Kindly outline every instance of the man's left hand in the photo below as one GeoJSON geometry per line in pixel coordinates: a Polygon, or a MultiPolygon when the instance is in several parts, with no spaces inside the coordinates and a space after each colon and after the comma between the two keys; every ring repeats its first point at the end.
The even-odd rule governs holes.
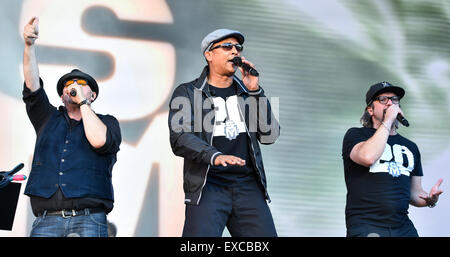
{"type": "Polygon", "coordinates": [[[70,97],[73,103],[80,104],[83,100],[87,99],[86,98],[83,93],[82,87],[81,85],[73,84],[68,87],[70,97]],[[74,90],[76,91],[76,95],[74,96],[70,95],[70,91],[71,93],[73,89],[74,90]]]}
{"type": "Polygon", "coordinates": [[[443,190],[439,189],[439,187],[443,181],[442,177],[441,179],[439,179],[437,183],[433,186],[428,195],[419,195],[420,198],[426,201],[427,205],[435,205],[437,202],[439,198],[439,195],[443,193],[443,190]]]}
{"type": "MultiPolygon", "coordinates": [[[[244,71],[245,70],[241,67],[238,67],[241,72],[242,76],[242,81],[249,91],[255,91],[259,90],[259,77],[250,75],[248,72],[244,71]]],[[[254,64],[247,60],[243,57],[240,58],[242,58],[242,62],[247,64],[253,68],[254,68],[254,64]]]]}

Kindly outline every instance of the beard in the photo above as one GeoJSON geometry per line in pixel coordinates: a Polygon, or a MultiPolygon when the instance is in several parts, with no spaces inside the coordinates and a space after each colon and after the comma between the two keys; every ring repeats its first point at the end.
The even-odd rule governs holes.
{"type": "Polygon", "coordinates": [[[228,61],[227,62],[224,67],[224,69],[223,67],[224,71],[223,74],[227,76],[233,76],[237,70],[237,66],[232,63],[233,62],[228,61]]]}
{"type": "Polygon", "coordinates": [[[75,105],[78,103],[75,103],[69,95],[64,95],[63,97],[63,101],[64,105],[70,104],[71,105],[75,105]]]}
{"type": "MultiPolygon", "coordinates": [[[[376,119],[381,123],[385,118],[387,108],[386,107],[383,111],[383,113],[381,119],[378,119],[375,115],[375,119],[376,119]]],[[[398,120],[395,120],[392,124],[391,129],[393,128],[398,129],[399,125],[397,124],[399,123],[398,120]]]]}

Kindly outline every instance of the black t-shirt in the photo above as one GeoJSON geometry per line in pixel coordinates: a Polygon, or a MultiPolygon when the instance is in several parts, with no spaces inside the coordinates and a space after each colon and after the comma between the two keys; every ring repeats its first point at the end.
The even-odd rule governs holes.
{"type": "Polygon", "coordinates": [[[208,174],[208,182],[224,185],[229,185],[236,182],[254,179],[255,172],[253,166],[250,155],[249,146],[249,141],[246,129],[246,124],[241,118],[238,106],[236,85],[233,83],[229,88],[219,88],[208,85],[214,101],[214,107],[216,108],[215,117],[216,123],[214,127],[212,145],[225,155],[234,155],[246,161],[246,166],[228,165],[227,167],[211,165],[208,174]]]}
{"type": "Polygon", "coordinates": [[[407,217],[410,199],[411,176],[423,176],[422,170],[420,154],[419,150],[416,144],[400,135],[389,136],[385,149],[381,157],[370,167],[365,167],[353,162],[350,158],[351,151],[356,144],[367,140],[375,134],[376,130],[372,128],[351,128],[347,132],[343,140],[342,152],[347,190],[346,221],[347,227],[357,224],[369,224],[386,227],[395,227],[400,226],[410,218],[407,217]]]}

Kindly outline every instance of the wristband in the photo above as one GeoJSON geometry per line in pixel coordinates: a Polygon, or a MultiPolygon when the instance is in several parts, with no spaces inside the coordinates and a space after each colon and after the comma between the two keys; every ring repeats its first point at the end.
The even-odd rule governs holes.
{"type": "Polygon", "coordinates": [[[85,104],[89,105],[90,107],[91,102],[87,99],[85,99],[79,103],[79,105],[80,107],[85,104]]]}

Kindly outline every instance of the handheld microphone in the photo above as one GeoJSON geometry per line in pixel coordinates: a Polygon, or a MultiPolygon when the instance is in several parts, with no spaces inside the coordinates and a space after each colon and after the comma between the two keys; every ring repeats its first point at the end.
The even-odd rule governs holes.
{"type": "Polygon", "coordinates": [[[241,57],[235,56],[232,60],[233,63],[238,66],[241,67],[251,75],[256,77],[259,76],[259,73],[253,68],[249,65],[245,63],[243,63],[241,57]]]}
{"type": "Polygon", "coordinates": [[[400,122],[400,123],[406,127],[409,127],[409,123],[399,112],[396,119],[400,122]]]}
{"type": "Polygon", "coordinates": [[[70,92],[70,95],[73,97],[77,95],[77,93],[75,89],[73,87],[70,92]]]}

